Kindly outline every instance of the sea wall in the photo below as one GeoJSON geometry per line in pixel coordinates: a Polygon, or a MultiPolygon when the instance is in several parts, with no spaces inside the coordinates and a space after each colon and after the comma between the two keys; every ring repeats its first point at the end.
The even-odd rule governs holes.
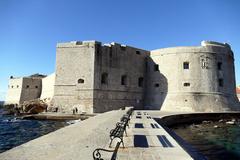
{"type": "Polygon", "coordinates": [[[74,124],[63,128],[58,130],[31,141],[0,154],[0,160],[37,160],[41,159],[45,160],[49,159],[54,160],[64,160],[83,159],[88,160],[92,159],[92,153],[96,148],[108,146],[109,142],[109,134],[110,130],[114,128],[116,123],[120,120],[120,117],[128,110],[117,110],[104,113],[80,122],[74,124]]]}

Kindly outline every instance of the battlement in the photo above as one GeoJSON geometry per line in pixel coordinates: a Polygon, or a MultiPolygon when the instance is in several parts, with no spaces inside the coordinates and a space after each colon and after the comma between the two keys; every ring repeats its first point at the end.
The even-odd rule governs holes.
{"type": "Polygon", "coordinates": [[[211,46],[224,47],[228,47],[226,48],[231,49],[230,45],[227,43],[223,43],[212,41],[202,41],[201,44],[201,46],[211,46]]]}
{"type": "Polygon", "coordinates": [[[87,45],[91,45],[100,44],[101,46],[101,42],[95,41],[96,40],[92,40],[88,41],[73,41],[67,42],[57,43],[57,48],[69,48],[83,46],[87,45]]]}
{"type": "Polygon", "coordinates": [[[230,54],[233,58],[233,53],[229,44],[225,43],[221,43],[212,41],[202,41],[201,44],[201,46],[184,46],[174,47],[164,48],[153,50],[151,51],[151,55],[154,56],[170,54],[183,53],[181,54],[190,53],[208,53],[225,54],[230,54]]]}

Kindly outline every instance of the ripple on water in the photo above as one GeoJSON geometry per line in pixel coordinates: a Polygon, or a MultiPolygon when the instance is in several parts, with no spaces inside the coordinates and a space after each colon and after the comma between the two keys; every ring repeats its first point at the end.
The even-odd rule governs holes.
{"type": "Polygon", "coordinates": [[[66,122],[54,121],[46,121],[28,120],[24,120],[16,119],[16,118],[12,116],[0,115],[0,153],[27,142],[31,140],[51,132],[68,125],[66,122]]]}
{"type": "Polygon", "coordinates": [[[208,158],[208,159],[213,160],[239,160],[240,158],[240,130],[239,121],[234,125],[227,124],[223,121],[224,122],[214,122],[204,123],[196,125],[192,125],[178,126],[172,128],[175,132],[176,133],[186,141],[196,148],[208,158]]]}

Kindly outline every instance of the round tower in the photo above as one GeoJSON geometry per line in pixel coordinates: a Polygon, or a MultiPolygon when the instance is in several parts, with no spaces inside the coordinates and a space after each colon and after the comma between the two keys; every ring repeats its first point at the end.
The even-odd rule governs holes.
{"type": "Polygon", "coordinates": [[[148,83],[149,87],[148,92],[147,105],[155,109],[157,108],[162,110],[181,111],[190,111],[209,112],[235,110],[240,110],[236,92],[234,61],[234,56],[230,46],[226,43],[221,43],[209,41],[202,41],[201,46],[191,47],[178,47],[155,50],[151,52],[151,63],[149,71],[150,83],[148,83]],[[159,71],[155,70],[158,65],[159,71]]]}

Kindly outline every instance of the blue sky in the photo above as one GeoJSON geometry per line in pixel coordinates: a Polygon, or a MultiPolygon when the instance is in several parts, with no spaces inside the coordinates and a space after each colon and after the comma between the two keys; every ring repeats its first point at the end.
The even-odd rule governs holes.
{"type": "Polygon", "coordinates": [[[119,1],[109,0],[23,0],[0,0],[0,58],[1,62],[0,69],[0,100],[4,99],[7,89],[8,79],[11,75],[16,76],[26,76],[35,73],[49,74],[54,72],[55,64],[55,47],[57,42],[77,40],[97,40],[105,43],[112,41],[150,50],[159,48],[175,46],[179,46],[200,45],[201,40],[211,40],[230,43],[235,54],[235,64],[237,84],[240,84],[240,6],[240,0],[140,0],[123,0],[119,1]]]}

